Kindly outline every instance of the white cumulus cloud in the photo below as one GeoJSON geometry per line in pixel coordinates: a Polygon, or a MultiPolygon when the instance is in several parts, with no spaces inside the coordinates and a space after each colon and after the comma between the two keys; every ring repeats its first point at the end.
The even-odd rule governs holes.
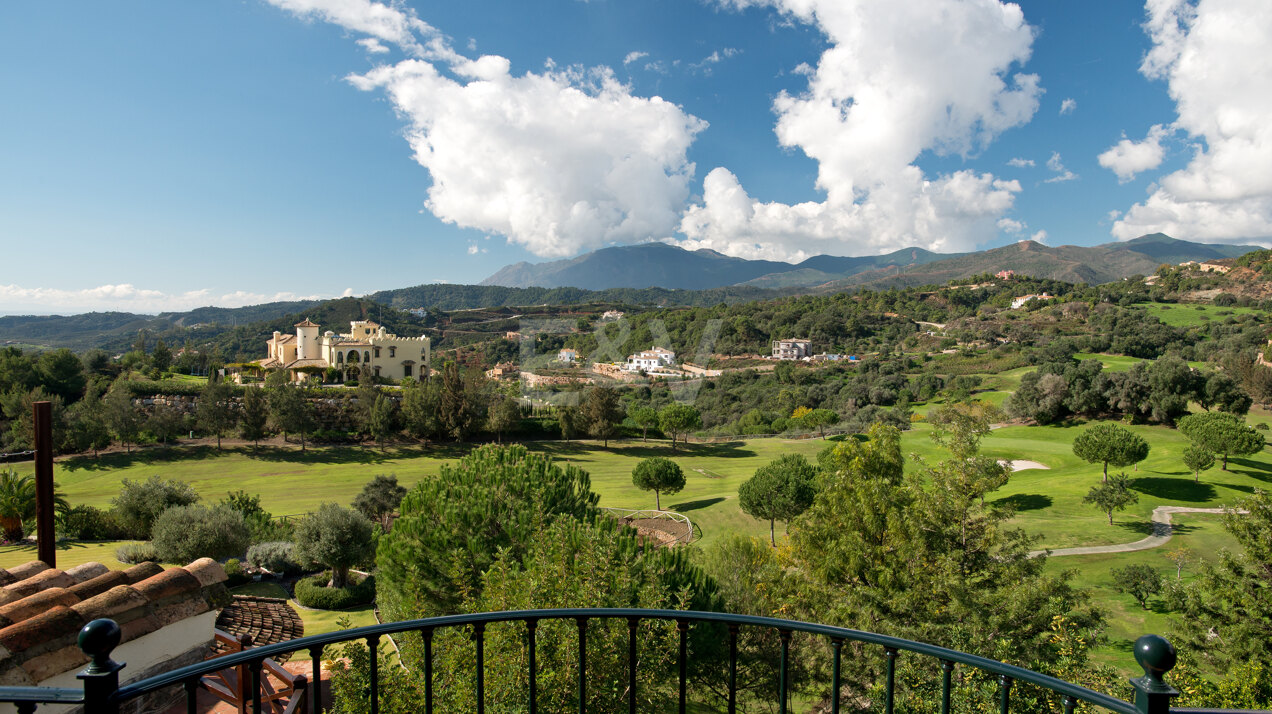
{"type": "Polygon", "coordinates": [[[1154,45],[1139,68],[1146,77],[1164,80],[1179,116],[1170,128],[1186,133],[1197,145],[1188,166],[1159,178],[1147,199],[1128,209],[1112,227],[1113,236],[1124,240],[1157,230],[1180,238],[1239,243],[1272,238],[1272,131],[1272,56],[1267,49],[1272,43],[1272,5],[1264,0],[1147,0],[1145,29],[1154,45]]]}
{"type": "Polygon", "coordinates": [[[398,45],[414,57],[349,77],[353,85],[366,91],[383,90],[409,126],[406,134],[417,162],[429,171],[432,181],[426,205],[439,219],[462,226],[500,234],[540,256],[561,257],[613,243],[629,243],[664,237],[674,231],[688,196],[694,166],[686,158],[688,147],[706,123],[661,98],[637,97],[606,68],[548,67],[543,72],[514,75],[508,59],[490,54],[472,60],[457,53],[439,32],[404,7],[361,0],[270,0],[273,4],[304,17],[315,17],[398,45]]]}
{"type": "Polygon", "coordinates": [[[708,247],[734,255],[795,259],[814,253],[864,253],[915,245],[938,250],[965,250],[997,236],[997,220],[1012,206],[1019,183],[965,170],[930,178],[913,164],[922,152],[968,155],[984,147],[1001,132],[1027,122],[1037,110],[1041,89],[1036,75],[1012,71],[1029,58],[1034,34],[1017,5],[991,0],[913,0],[901,3],[886,0],[719,0],[731,8],[770,5],[794,20],[814,25],[826,35],[830,45],[807,74],[807,90],[797,95],[782,93],[774,101],[777,137],[783,147],[797,148],[818,162],[817,187],[826,193],[825,201],[793,205],[763,202],[749,196],[730,171],[718,167],[705,178],[702,204],[691,206],[680,226],[689,247],[708,247]]]}
{"type": "Polygon", "coordinates": [[[624,57],[623,64],[626,66],[638,61],[648,56],[648,53],[643,51],[631,51],[624,57]]]}
{"type": "Polygon", "coordinates": [[[1067,98],[1062,101],[1059,113],[1061,116],[1073,113],[1077,107],[1077,103],[1075,99],[1071,98],[1067,98]]]}
{"type": "Polygon", "coordinates": [[[1134,179],[1138,173],[1157,168],[1163,161],[1165,152],[1161,142],[1170,132],[1161,125],[1154,125],[1149,131],[1145,139],[1137,142],[1124,138],[1115,145],[1098,156],[1098,161],[1101,166],[1112,171],[1118,176],[1119,182],[1124,183],[1134,179]]]}
{"type": "Polygon", "coordinates": [[[1020,234],[1028,227],[1024,222],[1005,217],[998,220],[996,224],[999,229],[1008,234],[1020,234]]]}
{"type": "Polygon", "coordinates": [[[1040,230],[1030,235],[1030,240],[1043,244],[1046,244],[1048,234],[1046,230],[1040,230]]]}
{"type": "Polygon", "coordinates": [[[1047,168],[1057,174],[1047,179],[1046,178],[1045,183],[1054,183],[1070,181],[1079,178],[1076,174],[1066,168],[1062,162],[1061,155],[1057,152],[1053,152],[1051,156],[1046,163],[1047,168]]]}
{"type": "Polygon", "coordinates": [[[1020,157],[1015,157],[1007,161],[1007,165],[1016,168],[1031,168],[1036,165],[1034,160],[1020,157]]]}

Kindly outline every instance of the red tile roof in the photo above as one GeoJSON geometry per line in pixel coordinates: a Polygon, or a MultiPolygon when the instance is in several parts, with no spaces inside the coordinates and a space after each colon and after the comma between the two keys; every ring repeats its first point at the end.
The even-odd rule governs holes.
{"type": "Polygon", "coordinates": [[[124,643],[141,637],[165,626],[224,606],[230,600],[223,584],[227,575],[218,563],[205,557],[187,566],[165,570],[153,563],[143,563],[121,571],[112,571],[100,563],[86,563],[63,571],[35,561],[6,570],[0,569],[0,685],[31,686],[88,662],[75,643],[80,629],[91,620],[104,617],[114,619],[122,629],[124,643]]]}

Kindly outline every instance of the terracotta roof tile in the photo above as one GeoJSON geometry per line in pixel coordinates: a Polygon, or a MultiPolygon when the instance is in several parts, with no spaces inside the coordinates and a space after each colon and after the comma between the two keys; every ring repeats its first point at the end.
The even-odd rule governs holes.
{"type": "Polygon", "coordinates": [[[139,593],[132,585],[120,585],[71,607],[83,616],[86,621],[104,617],[116,618],[120,615],[134,609],[145,607],[150,602],[147,598],[139,593]]]}
{"type": "Polygon", "coordinates": [[[186,566],[185,570],[194,576],[203,587],[226,581],[228,577],[223,567],[216,561],[210,558],[201,558],[186,566]]]}
{"type": "Polygon", "coordinates": [[[146,561],[122,571],[128,578],[130,584],[136,583],[163,572],[163,568],[154,562],[146,561]]]}
{"type": "Polygon", "coordinates": [[[36,560],[8,569],[8,573],[13,576],[16,580],[22,580],[30,577],[42,571],[50,569],[49,566],[41,561],[36,560]]]}
{"type": "Polygon", "coordinates": [[[199,590],[202,586],[198,579],[183,568],[176,567],[137,583],[133,586],[138,593],[152,602],[156,602],[169,598],[188,594],[199,590]]]}
{"type": "Polygon", "coordinates": [[[105,592],[117,586],[132,584],[125,572],[121,571],[111,571],[87,581],[78,583],[67,590],[81,600],[86,600],[105,592]]]}
{"type": "Polygon", "coordinates": [[[30,650],[40,645],[52,642],[62,636],[76,632],[89,621],[70,607],[57,605],[35,616],[7,627],[0,631],[0,644],[12,652],[30,650]]]}
{"type": "Polygon", "coordinates": [[[78,584],[110,572],[109,567],[97,562],[87,562],[68,569],[64,572],[69,576],[78,584]]]}
{"type": "Polygon", "coordinates": [[[15,602],[0,606],[0,616],[12,623],[23,621],[57,605],[69,607],[78,603],[81,599],[68,590],[60,587],[55,587],[38,592],[15,602]]]}
{"type": "Polygon", "coordinates": [[[23,598],[42,590],[54,587],[69,587],[77,583],[62,570],[47,568],[18,582],[5,586],[0,592],[0,604],[6,604],[23,598]]]}

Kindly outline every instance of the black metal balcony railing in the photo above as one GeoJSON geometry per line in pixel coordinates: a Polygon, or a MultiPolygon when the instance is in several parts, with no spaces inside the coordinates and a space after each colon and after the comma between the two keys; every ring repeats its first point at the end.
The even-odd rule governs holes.
{"type": "MultiPolygon", "coordinates": [[[[637,712],[637,675],[638,631],[641,620],[675,621],[679,634],[678,712],[685,713],[687,704],[688,632],[691,623],[713,623],[727,625],[729,642],[728,712],[736,712],[738,636],[741,627],[777,630],[781,645],[778,707],[783,714],[788,711],[788,669],[790,636],[797,632],[826,638],[832,648],[831,692],[839,692],[842,646],[847,641],[879,646],[885,655],[884,711],[894,713],[895,663],[903,651],[933,658],[942,672],[941,714],[950,714],[952,673],[959,664],[997,675],[1000,683],[999,714],[1010,714],[1012,683],[1027,682],[1060,695],[1065,714],[1071,714],[1080,700],[1119,714],[1227,714],[1236,710],[1170,708],[1171,699],[1178,694],[1161,677],[1175,665],[1175,649],[1163,638],[1149,634],[1136,641],[1135,656],[1146,675],[1131,680],[1136,700],[1130,703],[1066,681],[1004,663],[934,645],[838,627],[781,619],[710,612],[603,608],[512,611],[447,616],[374,625],[251,648],[119,686],[119,671],[125,666],[109,656],[122,637],[118,625],[109,619],[97,619],[81,629],[79,645],[92,661],[78,676],[84,688],[0,687],[0,702],[14,703],[21,714],[34,713],[38,704],[82,704],[86,714],[115,714],[126,703],[173,686],[184,686],[188,712],[194,713],[200,680],[206,675],[245,665],[251,673],[252,712],[262,714],[261,678],[266,659],[307,650],[312,662],[309,698],[313,714],[323,711],[319,687],[321,659],[326,646],[363,639],[374,651],[384,635],[417,632],[424,644],[425,714],[433,714],[432,645],[434,632],[440,628],[471,627],[476,657],[474,683],[478,714],[484,714],[484,631],[489,623],[520,621],[527,627],[528,669],[527,707],[532,714],[537,711],[535,633],[540,620],[574,620],[578,628],[578,711],[585,714],[588,621],[624,618],[629,624],[628,673],[629,713],[637,712]]],[[[379,714],[377,657],[370,657],[370,713],[379,714]]],[[[832,712],[839,712],[838,696],[832,697],[832,712]]]]}

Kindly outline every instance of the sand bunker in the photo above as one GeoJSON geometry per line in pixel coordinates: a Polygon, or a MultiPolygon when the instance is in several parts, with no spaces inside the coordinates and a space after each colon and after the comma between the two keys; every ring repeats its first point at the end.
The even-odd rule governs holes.
{"type": "Polygon", "coordinates": [[[1025,470],[1038,469],[1049,470],[1049,467],[1039,462],[1030,460],[999,460],[998,464],[1009,467],[1013,472],[1025,470]]]}

